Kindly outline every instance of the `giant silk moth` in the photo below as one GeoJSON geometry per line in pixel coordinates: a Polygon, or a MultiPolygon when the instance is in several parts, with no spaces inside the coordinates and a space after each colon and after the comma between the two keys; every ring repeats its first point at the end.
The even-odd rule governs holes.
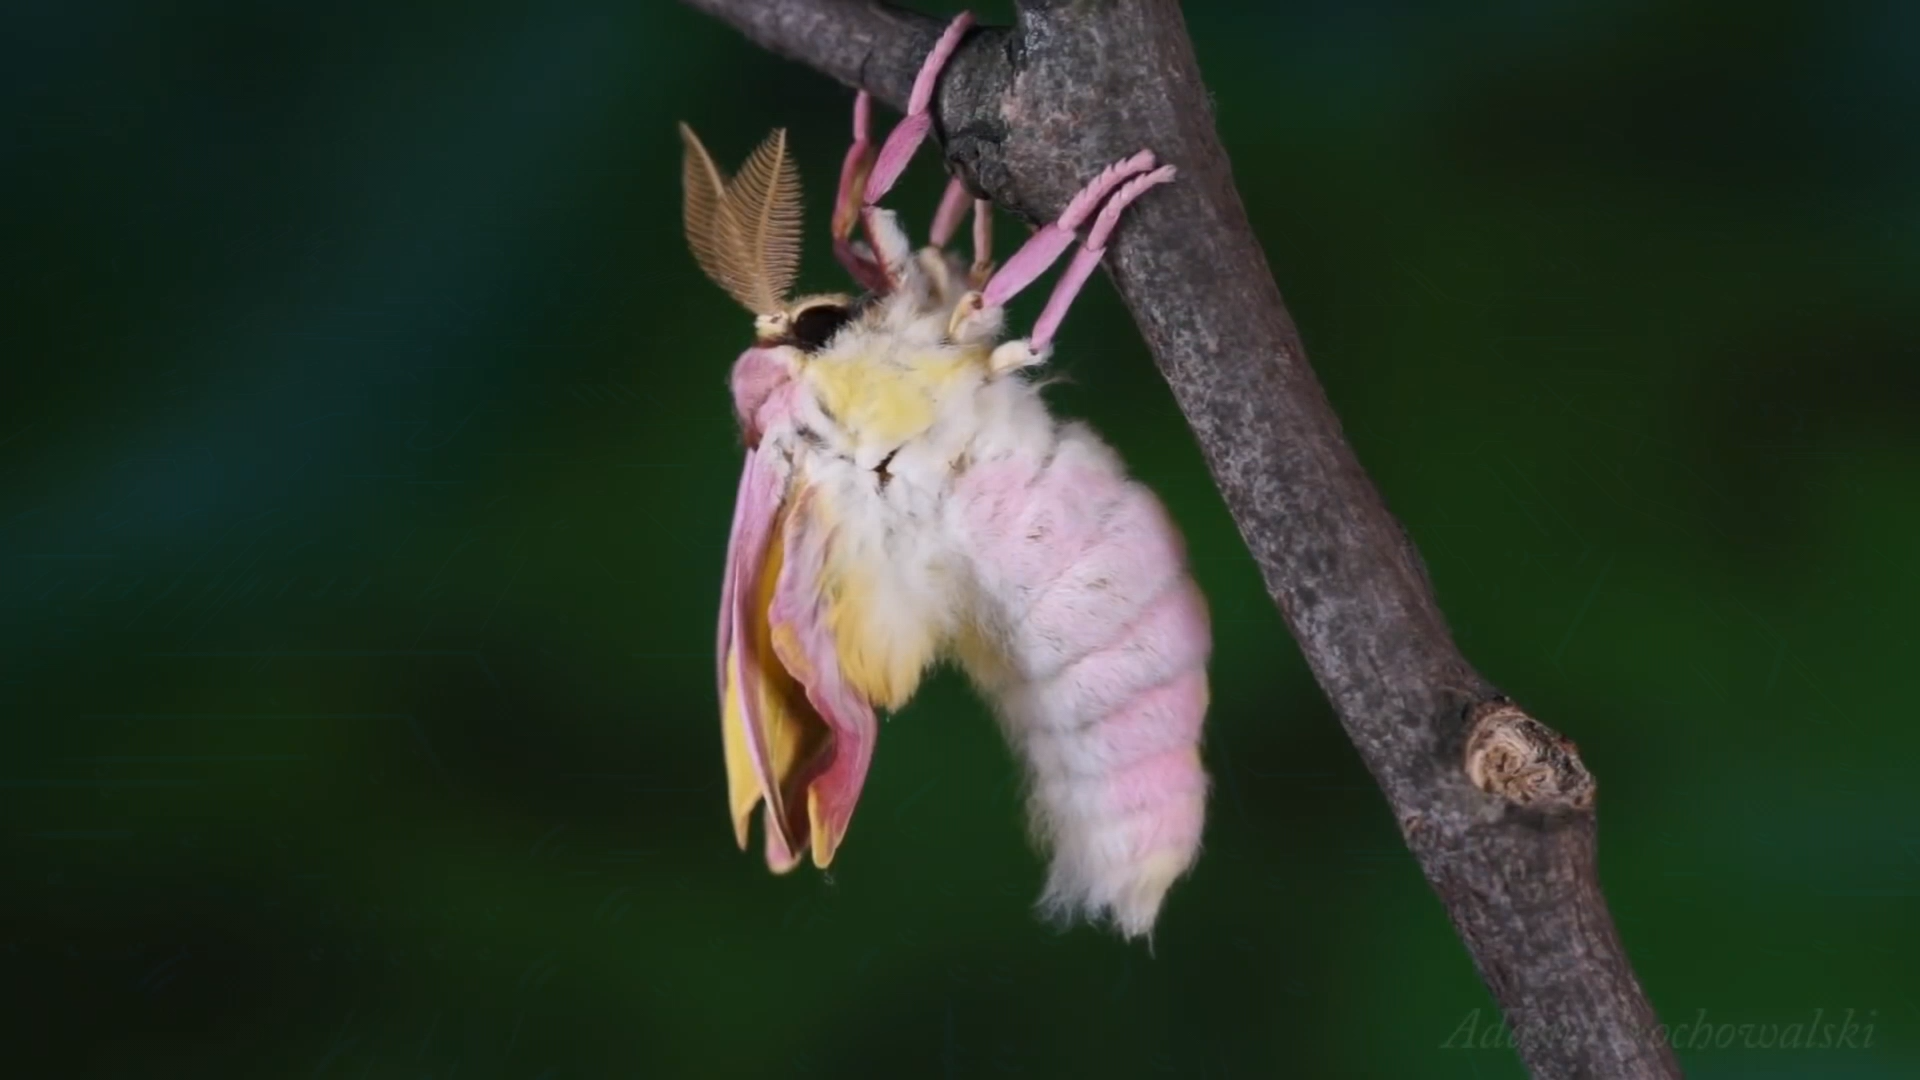
{"type": "Polygon", "coordinates": [[[834,253],[863,291],[789,298],[800,251],[799,179],[779,130],[727,177],[683,124],[686,235],[701,269],[755,316],[755,342],[733,365],[730,389],[746,446],[722,587],[717,679],[733,828],[744,850],[753,810],[764,803],[765,860],[776,873],[792,870],[808,853],[825,868],[845,838],[875,748],[877,711],[903,708],[932,664],[949,659],[967,672],[1026,767],[1032,832],[1051,863],[1042,905],[1056,915],[1110,920],[1127,937],[1150,933],[1168,887],[1191,868],[1199,851],[1209,781],[1199,753],[1211,639],[1206,603],[1187,569],[1182,539],[1160,503],[1087,425],[1053,418],[1029,374],[1050,357],[1052,339],[1072,299],[1098,264],[1121,211],[1175,172],[1144,151],[1104,169],[996,271],[990,260],[990,207],[951,181],[923,248],[916,251],[893,212],[878,206],[928,132],[935,81],[971,22],[964,14],[949,26],[915,80],[906,117],[876,151],[869,137],[870,100],[860,92],[833,218],[834,253]],[[1074,245],[1085,236],[1030,335],[1002,342],[1005,304],[1074,245]],[[970,207],[972,262],[946,249],[970,207]]]}

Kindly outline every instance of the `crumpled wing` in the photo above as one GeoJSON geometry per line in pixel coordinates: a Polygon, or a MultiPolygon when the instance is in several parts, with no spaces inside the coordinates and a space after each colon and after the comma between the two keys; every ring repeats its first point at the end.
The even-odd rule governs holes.
{"type": "Polygon", "coordinates": [[[804,819],[811,825],[809,838],[816,867],[828,867],[847,830],[871,761],[878,727],[872,703],[849,683],[841,664],[829,616],[828,547],[832,533],[816,491],[802,486],[794,493],[783,521],[785,552],[770,610],[773,648],[782,666],[802,684],[814,715],[824,724],[827,738],[821,755],[798,780],[805,785],[804,819]]]}
{"type": "Polygon", "coordinates": [[[753,472],[750,466],[743,468],[737,489],[735,510],[730,529],[723,579],[716,648],[717,680],[717,695],[724,704],[728,699],[728,675],[732,660],[730,653],[734,625],[733,602],[735,574],[734,569],[738,560],[739,538],[743,521],[748,511],[748,498],[753,472]]]}
{"type": "Polygon", "coordinates": [[[767,616],[781,573],[785,483],[767,447],[748,450],[739,494],[723,589],[720,684],[730,807],[737,841],[744,850],[752,810],[765,800],[766,855],[769,868],[781,874],[795,867],[806,847],[803,774],[822,749],[826,728],[807,700],[806,693],[781,664],[772,646],[772,629],[767,616]]]}

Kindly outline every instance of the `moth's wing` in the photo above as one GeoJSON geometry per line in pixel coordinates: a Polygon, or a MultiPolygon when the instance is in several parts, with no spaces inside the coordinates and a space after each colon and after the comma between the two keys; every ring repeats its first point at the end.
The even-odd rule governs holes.
{"type": "MultiPolygon", "coordinates": [[[[730,651],[733,639],[735,566],[738,560],[741,527],[748,510],[747,505],[752,469],[743,467],[737,488],[735,508],[730,528],[723,574],[722,595],[719,611],[716,650],[717,695],[724,708],[728,700],[728,674],[731,663],[730,651]]],[[[745,843],[745,820],[738,820],[736,827],[741,835],[741,845],[745,843]]],[[[730,756],[734,735],[730,728],[727,733],[730,756]]]]}
{"type": "MultiPolygon", "coordinates": [[[[750,484],[753,474],[751,455],[762,437],[760,412],[790,380],[789,370],[772,351],[755,348],[744,352],[735,362],[730,377],[737,417],[749,452],[748,466],[742,469],[727,549],[716,653],[719,698],[725,702],[728,652],[732,640],[734,579],[742,523],[749,515],[750,484]]],[[[755,506],[750,509],[753,516],[764,516],[771,511],[763,506],[755,506]]]]}
{"type": "Polygon", "coordinates": [[[729,380],[737,417],[747,446],[756,446],[761,438],[765,421],[774,417],[763,416],[764,411],[779,416],[791,410],[791,368],[777,350],[753,348],[742,353],[733,366],[729,380]]]}
{"type": "Polygon", "coordinates": [[[750,816],[769,788],[772,766],[766,743],[759,730],[757,695],[745,694],[742,688],[755,685],[743,655],[752,641],[751,611],[743,611],[742,594],[753,591],[752,582],[764,563],[766,545],[780,496],[755,449],[747,452],[739,483],[726,560],[719,631],[719,683],[731,816],[739,845],[746,848],[750,816]]]}
{"type": "Polygon", "coordinates": [[[785,669],[797,678],[829,735],[822,755],[804,775],[805,805],[815,866],[828,867],[847,829],[871,762],[878,726],[872,703],[849,682],[841,664],[829,612],[827,550],[832,531],[820,511],[817,492],[805,488],[798,493],[784,522],[785,544],[784,562],[771,607],[774,647],[785,669]]]}
{"type": "Polygon", "coordinates": [[[797,865],[807,843],[800,802],[794,798],[825,739],[825,730],[800,687],[775,654],[768,615],[784,556],[784,519],[788,511],[788,486],[769,447],[749,449],[736,512],[735,531],[728,560],[724,619],[728,622],[722,674],[723,726],[731,808],[737,839],[744,848],[748,820],[755,805],[765,800],[766,862],[775,872],[784,873],[797,865]]]}

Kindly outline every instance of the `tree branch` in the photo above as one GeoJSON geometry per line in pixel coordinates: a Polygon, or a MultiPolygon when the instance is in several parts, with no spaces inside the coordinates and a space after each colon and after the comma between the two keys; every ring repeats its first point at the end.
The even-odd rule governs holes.
{"type": "MultiPolygon", "coordinates": [[[[937,93],[935,129],[951,167],[978,193],[1036,224],[1051,220],[1075,189],[1103,165],[1145,146],[1180,169],[1180,179],[1132,207],[1116,232],[1106,264],[1204,452],[1208,467],[1311,669],[1394,811],[1401,831],[1506,1016],[1523,1059],[1536,1077],[1679,1077],[1679,1068],[1625,954],[1597,881],[1593,780],[1570,743],[1511,704],[1459,654],[1418,554],[1363,470],[1313,373],[1237,194],[1177,0],[1022,0],[1016,27],[974,30],[950,64],[937,93]]],[[[942,24],[926,17],[859,0],[686,0],[741,30],[751,41],[900,107],[942,24]]]]}

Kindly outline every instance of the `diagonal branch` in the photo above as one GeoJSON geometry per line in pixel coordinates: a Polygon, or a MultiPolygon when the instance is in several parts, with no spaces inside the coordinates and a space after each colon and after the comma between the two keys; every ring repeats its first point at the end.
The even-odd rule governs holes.
{"type": "MultiPolygon", "coordinates": [[[[1017,26],[973,31],[944,74],[936,104],[936,130],[950,166],[978,192],[1035,224],[1052,219],[1086,175],[1144,145],[1179,168],[1181,179],[1130,209],[1111,245],[1107,266],[1201,446],[1215,481],[1320,686],[1388,800],[1410,847],[1503,1010],[1524,1060],[1536,1077],[1679,1077],[1679,1068],[1626,956],[1597,881],[1593,780],[1570,743],[1511,704],[1457,650],[1417,552],[1358,462],[1309,364],[1234,186],[1177,0],[1022,0],[1017,26]]],[[[862,0],[686,0],[764,46],[900,108],[940,22],[862,0]]]]}

